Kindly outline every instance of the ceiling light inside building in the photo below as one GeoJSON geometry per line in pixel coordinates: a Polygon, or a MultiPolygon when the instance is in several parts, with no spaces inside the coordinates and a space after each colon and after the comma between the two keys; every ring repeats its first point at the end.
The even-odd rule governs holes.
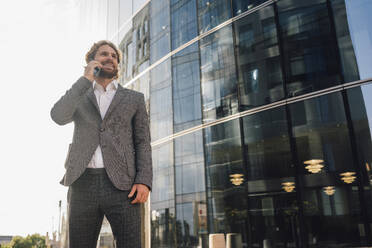
{"type": "Polygon", "coordinates": [[[238,186],[242,184],[244,180],[243,175],[244,174],[234,174],[230,175],[230,180],[232,183],[234,185],[238,186]]]}
{"type": "Polygon", "coordinates": [[[347,172],[343,173],[340,173],[341,179],[343,181],[348,184],[350,184],[355,181],[356,177],[357,176],[353,176],[357,173],[353,172],[347,172]]]}
{"type": "Polygon", "coordinates": [[[286,182],[282,183],[282,188],[287,192],[292,192],[295,188],[295,183],[293,182],[286,182]]]}
{"type": "Polygon", "coordinates": [[[334,186],[327,186],[323,188],[324,192],[328,195],[330,196],[334,194],[335,193],[335,189],[334,186]]]}
{"type": "Polygon", "coordinates": [[[319,173],[322,169],[325,166],[319,163],[323,163],[325,161],[318,159],[311,159],[313,160],[304,161],[304,164],[308,165],[305,168],[311,173],[319,173]]]}

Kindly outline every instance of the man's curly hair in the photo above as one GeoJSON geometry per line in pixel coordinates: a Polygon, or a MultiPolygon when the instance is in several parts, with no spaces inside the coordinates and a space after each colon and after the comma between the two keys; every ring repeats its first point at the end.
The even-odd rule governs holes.
{"type": "MultiPolygon", "coordinates": [[[[111,42],[107,40],[102,40],[93,44],[89,51],[87,52],[85,57],[86,63],[88,63],[93,60],[99,48],[104,45],[107,45],[114,49],[117,55],[117,61],[119,66],[121,59],[121,53],[119,49],[111,42]]],[[[118,77],[119,75],[115,76],[118,77]]]]}

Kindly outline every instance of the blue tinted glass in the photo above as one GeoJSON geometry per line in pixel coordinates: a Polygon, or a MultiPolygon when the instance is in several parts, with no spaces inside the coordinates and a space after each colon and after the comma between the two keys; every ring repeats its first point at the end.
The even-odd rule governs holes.
{"type": "Polygon", "coordinates": [[[172,94],[171,71],[170,59],[168,59],[151,70],[150,73],[151,80],[150,81],[150,116],[151,138],[152,141],[155,141],[159,139],[173,134],[173,117],[172,94]]]}
{"type": "Polygon", "coordinates": [[[172,50],[173,50],[185,43],[196,37],[198,33],[197,27],[196,4],[196,0],[174,0],[171,4],[171,18],[172,28],[171,32],[172,38],[172,50]]]}
{"type": "Polygon", "coordinates": [[[199,33],[201,34],[217,26],[227,20],[231,18],[231,7],[230,0],[198,0],[198,11],[199,29],[199,33]]]}
{"type": "Polygon", "coordinates": [[[201,124],[201,107],[200,84],[200,72],[198,43],[196,43],[184,49],[172,57],[173,87],[174,122],[174,131],[177,132],[201,124]]]}
{"type": "Polygon", "coordinates": [[[151,64],[155,62],[170,52],[170,7],[169,0],[152,0],[150,6],[150,60],[151,64]]]}

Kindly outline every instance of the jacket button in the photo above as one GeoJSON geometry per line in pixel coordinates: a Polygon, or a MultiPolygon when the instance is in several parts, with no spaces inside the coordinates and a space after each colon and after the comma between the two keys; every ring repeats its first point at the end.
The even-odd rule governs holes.
{"type": "Polygon", "coordinates": [[[104,132],[105,130],[105,128],[101,127],[100,130],[100,132],[104,132]]]}

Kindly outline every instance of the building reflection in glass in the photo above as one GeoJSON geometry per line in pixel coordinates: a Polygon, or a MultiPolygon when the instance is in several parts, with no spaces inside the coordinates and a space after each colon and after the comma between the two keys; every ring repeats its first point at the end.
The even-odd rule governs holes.
{"type": "Polygon", "coordinates": [[[342,90],[333,93],[323,92],[321,96],[301,99],[304,94],[320,92],[342,84],[372,77],[370,67],[372,46],[369,16],[372,11],[371,0],[327,0],[299,1],[287,0],[273,1],[264,7],[254,8],[268,1],[261,0],[152,0],[131,19],[126,21],[145,1],[131,1],[130,5],[118,0],[108,2],[108,37],[118,33],[113,39],[123,52],[120,83],[125,84],[175,49],[202,34],[201,38],[160,63],[132,83],[129,88],[143,92],[150,117],[154,165],[154,186],[151,198],[151,238],[153,247],[208,247],[208,235],[218,233],[237,233],[244,247],[316,247],[367,246],[371,244],[372,204],[372,146],[371,141],[372,111],[372,84],[355,87],[348,85],[342,90]],[[265,106],[269,109],[199,129],[193,129],[239,112],[265,106]],[[288,106],[273,106],[278,102],[290,97],[288,106]]]}
{"type": "Polygon", "coordinates": [[[178,247],[206,247],[208,238],[207,213],[207,208],[205,186],[204,153],[202,131],[198,131],[175,139],[175,168],[176,190],[176,215],[177,243],[178,247]]]}
{"type": "Polygon", "coordinates": [[[351,176],[343,173],[357,170],[353,161],[351,145],[343,101],[341,93],[330,94],[290,105],[291,116],[295,116],[292,121],[293,133],[297,148],[299,161],[303,161],[311,158],[323,158],[325,167],[323,168],[322,173],[310,174],[302,166],[299,171],[299,176],[304,181],[304,187],[301,191],[303,196],[303,201],[304,215],[308,236],[308,244],[315,247],[319,245],[324,246],[339,243],[351,245],[356,244],[360,242],[359,228],[359,223],[363,223],[360,218],[361,210],[359,204],[359,197],[357,184],[342,180],[346,176],[351,176]],[[338,188],[332,198],[323,193],[323,188],[330,185],[334,185],[338,188]]]}
{"type": "Polygon", "coordinates": [[[269,6],[245,17],[234,23],[236,45],[237,63],[239,79],[240,107],[243,110],[274,102],[284,98],[284,89],[281,63],[274,9],[273,6],[269,6]]]}
{"type": "Polygon", "coordinates": [[[254,247],[260,247],[265,244],[269,245],[282,244],[282,247],[291,246],[295,245],[298,239],[298,210],[296,196],[295,173],[291,155],[288,131],[287,119],[284,107],[281,107],[248,116],[243,118],[244,136],[244,146],[247,164],[248,188],[248,195],[249,203],[248,205],[249,213],[251,244],[254,247]]]}
{"type": "Polygon", "coordinates": [[[205,151],[205,162],[207,177],[208,213],[208,221],[209,233],[242,233],[244,242],[248,239],[246,235],[247,231],[247,200],[246,181],[239,185],[232,184],[230,180],[230,175],[237,174],[245,175],[242,157],[240,130],[238,120],[234,120],[204,129],[205,151]]]}
{"type": "Polygon", "coordinates": [[[232,29],[231,24],[200,40],[201,81],[203,109],[203,118],[204,122],[207,122],[236,113],[238,109],[237,90],[235,65],[233,44],[232,29]]]}
{"type": "Polygon", "coordinates": [[[174,132],[178,132],[192,127],[201,124],[202,115],[201,108],[200,81],[200,64],[199,59],[198,42],[181,51],[172,57],[173,94],[174,118],[174,132]]]}

